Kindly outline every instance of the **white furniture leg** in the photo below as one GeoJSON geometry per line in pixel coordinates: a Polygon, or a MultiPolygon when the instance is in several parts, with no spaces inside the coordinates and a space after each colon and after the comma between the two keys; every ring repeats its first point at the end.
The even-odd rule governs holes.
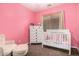
{"type": "Polygon", "coordinates": [[[43,42],[42,44],[42,49],[43,47],[43,42]]]}
{"type": "Polygon", "coordinates": [[[69,55],[71,55],[71,48],[69,51],[69,55]]]}

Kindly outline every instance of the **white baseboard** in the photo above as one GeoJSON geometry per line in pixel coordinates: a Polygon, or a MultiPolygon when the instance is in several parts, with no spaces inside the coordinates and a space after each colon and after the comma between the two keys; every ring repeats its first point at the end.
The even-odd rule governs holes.
{"type": "Polygon", "coordinates": [[[70,48],[76,48],[79,52],[79,47],[73,46],[70,48]]]}

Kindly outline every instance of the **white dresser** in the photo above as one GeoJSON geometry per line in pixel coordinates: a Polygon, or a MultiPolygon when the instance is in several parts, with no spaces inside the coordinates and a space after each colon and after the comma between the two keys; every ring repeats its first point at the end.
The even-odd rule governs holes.
{"type": "Polygon", "coordinates": [[[43,27],[39,25],[40,26],[33,25],[35,26],[30,25],[30,43],[42,43],[43,35],[43,27]]]}

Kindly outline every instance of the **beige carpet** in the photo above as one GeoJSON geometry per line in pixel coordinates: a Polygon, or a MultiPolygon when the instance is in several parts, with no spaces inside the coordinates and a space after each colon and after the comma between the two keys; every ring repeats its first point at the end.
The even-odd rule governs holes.
{"type": "Polygon", "coordinates": [[[50,47],[44,46],[44,48],[42,48],[41,44],[39,45],[35,44],[37,45],[34,44],[34,45],[29,46],[29,49],[28,56],[69,56],[68,53],[68,51],[61,49],[50,47]]]}

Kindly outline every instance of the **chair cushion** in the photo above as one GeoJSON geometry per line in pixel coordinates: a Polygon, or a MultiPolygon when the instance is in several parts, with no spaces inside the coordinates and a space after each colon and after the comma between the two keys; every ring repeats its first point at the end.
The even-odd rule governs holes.
{"type": "Polygon", "coordinates": [[[16,56],[21,56],[19,55],[23,56],[27,54],[28,50],[28,44],[19,44],[21,45],[17,45],[16,48],[13,49],[13,55],[16,56]]]}
{"type": "Polygon", "coordinates": [[[15,49],[12,50],[14,51],[22,51],[28,49],[28,45],[26,44],[19,44],[20,45],[17,45],[15,49]]]}

